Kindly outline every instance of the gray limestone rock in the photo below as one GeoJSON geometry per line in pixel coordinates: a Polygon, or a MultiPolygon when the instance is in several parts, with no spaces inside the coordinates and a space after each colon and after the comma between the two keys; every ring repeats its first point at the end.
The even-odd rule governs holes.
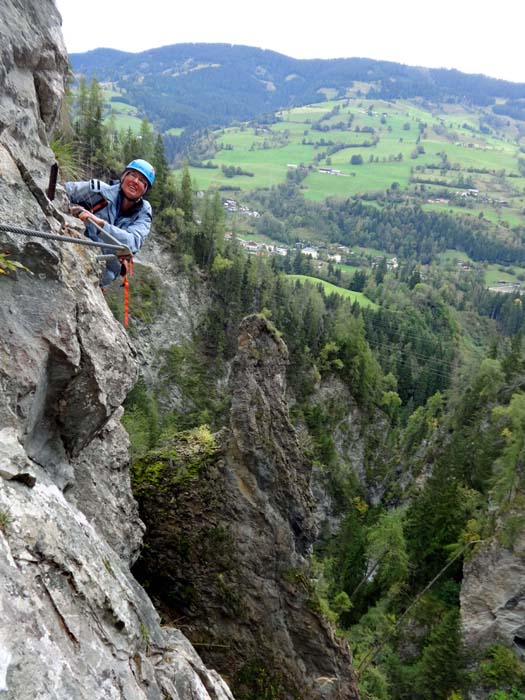
{"type": "Polygon", "coordinates": [[[138,331],[133,341],[137,350],[141,373],[149,387],[155,387],[155,393],[164,410],[189,408],[177,387],[171,382],[169,392],[162,391],[163,378],[162,371],[166,363],[167,353],[171,347],[192,342],[209,303],[202,291],[205,285],[191,285],[188,275],[178,273],[173,261],[173,255],[165,241],[161,242],[154,236],[148,236],[143,247],[135,260],[134,274],[132,286],[139,285],[143,282],[154,287],[157,299],[156,309],[147,323],[137,322],[138,331]]]}
{"type": "MultiPolygon", "coordinates": [[[[474,665],[481,653],[497,643],[511,650],[522,660],[525,655],[525,538],[522,533],[517,539],[512,548],[505,547],[496,539],[478,545],[472,557],[464,563],[464,576],[460,594],[462,633],[467,650],[472,650],[471,658],[474,665]]],[[[491,687],[473,684],[468,693],[468,700],[486,700],[491,694],[491,687]]]]}
{"type": "Polygon", "coordinates": [[[461,590],[461,611],[463,635],[466,643],[471,646],[485,648],[494,643],[502,643],[509,647],[516,646],[516,651],[520,651],[519,641],[523,636],[522,631],[525,621],[525,537],[521,536],[512,549],[506,548],[495,540],[479,546],[473,557],[464,564],[464,578],[461,590]]]}
{"type": "Polygon", "coordinates": [[[25,451],[19,441],[15,429],[11,427],[0,429],[0,478],[7,480],[18,481],[32,487],[36,480],[32,463],[27,456],[25,451]]]}
{"type": "Polygon", "coordinates": [[[289,353],[276,331],[262,316],[250,316],[241,323],[238,350],[231,368],[230,384],[232,393],[230,426],[214,436],[214,445],[210,447],[210,438],[196,433],[176,438],[150,459],[146,458],[137,466],[137,496],[147,527],[145,548],[136,573],[149,581],[148,591],[168,619],[183,618],[187,634],[199,647],[205,662],[220,670],[232,687],[239,689],[264,677],[283,698],[300,697],[304,700],[355,700],[357,691],[348,648],[339,640],[316,608],[316,600],[309,577],[307,560],[316,535],[313,498],[310,490],[311,464],[303,452],[288,414],[285,392],[285,371],[289,353]]]}
{"type": "MultiPolygon", "coordinates": [[[[29,268],[0,277],[0,562],[0,696],[6,700],[187,700],[189,692],[202,700],[232,700],[227,687],[217,674],[208,670],[178,631],[163,627],[150,599],[128,571],[141,546],[143,529],[130,488],[127,435],[120,423],[121,405],[139,373],[136,352],[124,329],[115,321],[98,286],[98,270],[93,250],[2,230],[0,250],[29,268]]],[[[66,202],[63,191],[58,190],[56,203],[49,202],[45,193],[54,158],[47,142],[59,115],[68,68],[57,9],[51,0],[6,0],[0,4],[0,223],[59,234],[66,202]]]]}

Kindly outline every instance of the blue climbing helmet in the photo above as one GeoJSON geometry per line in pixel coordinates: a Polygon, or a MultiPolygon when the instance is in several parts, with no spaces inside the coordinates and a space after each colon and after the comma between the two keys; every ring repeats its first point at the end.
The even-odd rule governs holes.
{"type": "Polygon", "coordinates": [[[130,170],[134,170],[140,173],[145,177],[149,184],[148,189],[154,184],[155,176],[155,169],[150,163],[145,160],[141,159],[132,160],[126,167],[124,171],[130,170]]]}

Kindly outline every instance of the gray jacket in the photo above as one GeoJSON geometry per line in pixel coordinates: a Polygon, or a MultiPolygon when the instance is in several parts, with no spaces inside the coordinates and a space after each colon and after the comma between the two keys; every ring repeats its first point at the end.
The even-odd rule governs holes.
{"type": "MultiPolygon", "coordinates": [[[[140,249],[150,230],[152,219],[152,212],[151,205],[145,200],[141,200],[129,211],[124,215],[119,213],[121,200],[120,183],[111,185],[96,179],[86,181],[75,181],[66,183],[65,188],[71,203],[80,205],[89,210],[100,202],[103,207],[95,209],[95,214],[107,222],[103,229],[116,239],[127,246],[134,254],[140,249]]],[[[86,227],[86,233],[92,240],[101,242],[96,227],[91,224],[86,227]]]]}

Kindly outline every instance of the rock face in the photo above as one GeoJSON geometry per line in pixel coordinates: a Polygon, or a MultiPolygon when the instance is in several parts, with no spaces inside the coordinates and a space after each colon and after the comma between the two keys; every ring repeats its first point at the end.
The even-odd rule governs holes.
{"type": "Polygon", "coordinates": [[[166,352],[175,344],[179,345],[192,341],[209,303],[209,299],[204,291],[204,285],[191,284],[187,274],[182,274],[177,270],[173,253],[166,242],[154,236],[148,236],[145,243],[135,261],[132,295],[136,286],[140,287],[143,282],[154,288],[157,308],[148,321],[139,324],[139,331],[134,339],[134,345],[137,350],[141,374],[149,387],[155,387],[155,394],[164,411],[168,411],[174,408],[183,409],[187,397],[182,397],[176,386],[171,383],[168,391],[162,391],[161,386],[166,382],[161,373],[166,361],[166,352]]]}
{"type": "MultiPolygon", "coordinates": [[[[124,330],[113,318],[97,285],[98,271],[92,250],[2,231],[0,251],[30,269],[0,276],[0,577],[0,695],[7,700],[98,700],[233,699],[229,690],[217,673],[207,670],[181,632],[161,627],[154,606],[128,571],[140,548],[143,529],[130,488],[126,434],[119,422],[122,402],[137,377],[137,358],[124,330]]],[[[6,0],[0,6],[0,223],[58,233],[65,202],[59,191],[56,206],[44,195],[53,156],[47,144],[61,106],[67,70],[67,58],[60,32],[60,16],[51,0],[6,0]]]]}
{"type": "Polygon", "coordinates": [[[302,453],[285,402],[286,347],[273,327],[261,316],[250,316],[241,323],[238,351],[231,370],[230,385],[232,396],[230,426],[214,438],[195,433],[180,437],[138,465],[135,476],[141,512],[147,523],[146,547],[136,569],[140,577],[149,582],[148,590],[167,618],[178,619],[207,662],[219,669],[239,695],[249,697],[257,689],[261,697],[298,698],[305,700],[357,699],[349,652],[337,639],[316,609],[316,599],[307,576],[306,559],[315,536],[313,499],[310,492],[311,464],[302,453]]]}
{"type": "MultiPolygon", "coordinates": [[[[500,534],[489,540],[478,545],[472,557],[465,562],[460,596],[463,639],[471,655],[472,670],[480,670],[480,659],[495,645],[509,649],[523,662],[525,650],[525,537],[522,532],[516,533],[511,546],[504,546],[500,540],[506,541],[508,537],[501,534],[505,528],[507,518],[522,518],[522,501],[520,496],[498,522],[500,534]]],[[[483,674],[477,674],[478,681],[469,688],[468,700],[485,700],[492,696],[494,688],[483,682],[483,674]]],[[[513,686],[519,686],[519,690],[523,691],[523,681],[508,677],[508,691],[513,686]]]]}
{"type": "MultiPolygon", "coordinates": [[[[471,560],[464,565],[464,576],[461,589],[461,616],[463,636],[466,646],[476,651],[485,650],[493,644],[499,644],[507,647],[523,658],[525,651],[525,538],[522,534],[517,539],[512,549],[502,546],[496,539],[481,545],[471,560]]],[[[488,688],[472,688],[469,697],[473,700],[489,696],[488,688]]]]}
{"type": "MultiPolygon", "coordinates": [[[[311,403],[319,407],[331,418],[332,424],[330,431],[341,472],[345,473],[352,472],[367,495],[367,501],[375,505],[381,503],[386,487],[383,466],[389,455],[385,442],[390,428],[385,414],[376,409],[372,418],[365,415],[348,388],[338,377],[329,376],[322,379],[312,397],[311,403]],[[374,455],[372,461],[370,454],[374,455]]],[[[345,513],[338,505],[326,484],[326,478],[318,468],[314,473],[313,484],[316,506],[316,517],[323,532],[332,534],[338,531],[345,513]]]]}

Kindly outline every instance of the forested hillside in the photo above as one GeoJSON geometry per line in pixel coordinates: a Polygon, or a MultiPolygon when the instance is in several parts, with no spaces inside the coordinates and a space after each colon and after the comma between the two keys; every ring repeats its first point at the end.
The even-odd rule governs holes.
{"type": "MultiPolygon", "coordinates": [[[[124,419],[133,444],[134,484],[145,521],[157,525],[155,489],[165,496],[164,468],[179,469],[171,509],[192,509],[191,493],[206,487],[200,459],[217,459],[209,435],[220,436],[227,423],[233,397],[226,386],[243,317],[256,313],[288,347],[287,392],[290,415],[312,469],[320,527],[306,580],[298,571],[288,571],[286,583],[302,590],[311,608],[331,622],[339,638],[351,646],[363,700],[523,700],[525,685],[521,566],[525,536],[523,455],[525,358],[523,350],[524,313],[520,282],[525,279],[524,231],[520,218],[522,182],[512,194],[514,221],[489,216],[489,187],[501,186],[506,174],[486,172],[487,201],[471,200],[458,207],[428,208],[428,192],[392,184],[369,191],[312,199],[304,198],[309,169],[292,168],[279,184],[241,190],[193,187],[189,165],[170,173],[163,139],[144,118],[139,132],[119,132],[111,121],[104,123],[100,85],[95,81],[82,87],[70,127],[55,144],[63,168],[78,165],[78,142],[85,174],[116,175],[131,156],[151,159],[159,174],[152,193],[156,241],[177,274],[207,299],[191,337],[158,349],[156,378],[144,377],[129,396],[124,419]],[[492,608],[474,613],[480,600],[468,592],[476,575],[490,583],[487,552],[508,562],[509,575],[494,587],[492,608]],[[199,459],[174,467],[173,451],[182,455],[197,442],[199,459]],[[491,274],[513,281],[510,291],[488,281],[491,274]],[[365,308],[352,293],[362,293],[370,303],[365,308]]],[[[163,542],[146,540],[149,548],[136,570],[169,620],[182,618],[192,630],[203,630],[194,597],[212,583],[184,578],[176,567],[160,573],[154,564],[163,542]]],[[[471,90],[470,99],[485,104],[506,89],[518,99],[522,88],[478,77],[470,82],[455,71],[430,73],[425,83],[418,70],[397,66],[397,94],[457,99],[459,86],[471,90]]],[[[287,700],[294,695],[278,661],[265,659],[232,671],[232,687],[239,700],[287,700]]],[[[133,282],[130,334],[139,342],[146,329],[163,325],[164,299],[150,272],[140,266],[133,282]]],[[[135,57],[101,50],[90,55],[104,79],[116,80],[123,70],[144,70],[144,62],[173,51],[169,48],[135,57]]],[[[242,602],[233,594],[231,572],[223,565],[213,582],[214,620],[242,620],[242,602]]],[[[189,48],[203,65],[187,64],[189,74],[205,77],[216,57],[215,48],[179,47],[179,61],[187,61],[189,48]]],[[[196,558],[189,538],[176,549],[177,562],[187,573],[196,558]]],[[[228,668],[228,656],[221,657],[222,638],[209,650],[199,635],[205,655],[228,668]]],[[[514,120],[509,140],[518,165],[523,129],[514,120]]],[[[281,63],[283,82],[292,69],[283,57],[263,52],[272,62],[273,80],[281,63]]],[[[439,156],[441,184],[446,189],[457,170],[439,156]]],[[[330,86],[320,62],[309,67],[317,76],[308,89],[330,86]]],[[[380,71],[393,66],[369,63],[365,69],[377,71],[374,91],[386,97],[380,71]]],[[[122,313],[119,289],[107,297],[117,317],[122,313]]],[[[337,73],[340,62],[330,62],[334,89],[340,90],[337,73]]],[[[243,47],[221,48],[227,56],[253,52],[243,47]]],[[[225,535],[216,532],[219,553],[229,544],[225,535]]],[[[363,60],[355,60],[355,80],[362,78],[363,60]]],[[[461,191],[477,189],[463,183],[461,191]]]]}
{"type": "MultiPolygon", "coordinates": [[[[224,125],[234,120],[245,120],[283,108],[317,102],[324,90],[330,90],[334,96],[344,97],[355,81],[372,84],[371,97],[389,99],[420,97],[430,101],[472,102],[477,105],[493,105],[497,98],[510,98],[513,114],[524,112],[525,86],[478,75],[468,75],[455,70],[421,68],[363,58],[297,60],[269,50],[225,44],[177,44],[134,54],[108,49],[100,49],[70,56],[73,70],[91,80],[94,76],[101,82],[109,82],[121,93],[113,98],[137,107],[163,132],[175,126],[194,128],[224,125]]],[[[497,108],[499,114],[510,114],[501,103],[497,108]]]]}

